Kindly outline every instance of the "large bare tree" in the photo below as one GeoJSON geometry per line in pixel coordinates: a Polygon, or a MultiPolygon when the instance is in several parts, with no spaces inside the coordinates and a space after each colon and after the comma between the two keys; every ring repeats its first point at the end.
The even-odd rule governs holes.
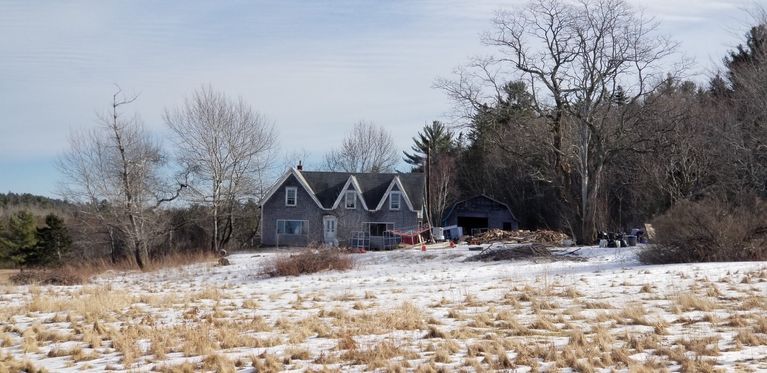
{"type": "Polygon", "coordinates": [[[69,138],[70,148],[59,160],[58,165],[65,178],[61,192],[66,199],[79,202],[84,209],[83,214],[90,221],[96,221],[107,229],[113,245],[118,238],[125,241],[131,249],[140,268],[145,268],[148,263],[150,241],[159,231],[155,213],[161,205],[176,198],[186,184],[180,182],[175,192],[165,192],[169,189],[162,179],[160,170],[166,160],[160,147],[146,131],[138,117],[125,117],[121,112],[122,107],[135,101],[136,97],[125,97],[119,88],[112,96],[111,108],[109,112],[99,116],[100,127],[89,131],[73,133],[69,138]]]}
{"type": "Polygon", "coordinates": [[[248,197],[256,196],[260,190],[261,177],[267,168],[276,137],[273,126],[265,117],[251,108],[242,98],[233,99],[209,86],[205,86],[194,92],[181,107],[174,110],[166,110],[164,116],[165,122],[175,135],[178,160],[191,176],[190,189],[193,202],[209,205],[211,216],[211,249],[218,252],[227,244],[235,228],[234,213],[237,204],[248,197]]]}
{"type": "Polygon", "coordinates": [[[467,115],[474,116],[488,106],[495,106],[504,100],[504,89],[509,81],[523,80],[531,88],[533,109],[541,120],[532,123],[545,126],[545,137],[538,140],[547,150],[547,168],[536,171],[536,177],[554,186],[566,211],[564,217],[580,242],[588,241],[594,238],[606,166],[623,152],[640,150],[649,137],[638,124],[642,116],[642,104],[663,84],[665,59],[673,53],[676,45],[657,33],[657,24],[636,11],[624,0],[534,0],[516,10],[499,12],[494,20],[495,30],[484,35],[483,43],[497,49],[496,57],[475,59],[468,67],[458,71],[458,80],[441,80],[436,84],[461,103],[467,115]]]}
{"type": "Polygon", "coordinates": [[[325,155],[325,168],[333,171],[356,172],[371,172],[375,173],[392,172],[399,160],[398,152],[394,144],[393,138],[387,130],[370,122],[361,121],[354,125],[352,130],[344,139],[340,148],[331,151],[325,155]]]}

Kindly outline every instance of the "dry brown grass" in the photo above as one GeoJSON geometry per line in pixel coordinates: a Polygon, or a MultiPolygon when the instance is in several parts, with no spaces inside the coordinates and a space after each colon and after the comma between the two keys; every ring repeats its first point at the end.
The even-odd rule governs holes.
{"type": "Polygon", "coordinates": [[[274,373],[279,372],[283,370],[283,365],[281,361],[275,356],[264,352],[260,356],[251,356],[252,366],[257,372],[274,373]]]}
{"type": "Polygon", "coordinates": [[[582,305],[584,309],[610,309],[615,308],[610,304],[605,302],[593,301],[583,301],[582,305]]]}
{"type": "Polygon", "coordinates": [[[715,303],[709,299],[704,297],[689,293],[684,293],[676,296],[676,304],[681,311],[692,311],[694,310],[708,312],[715,308],[715,303]]]}
{"type": "Polygon", "coordinates": [[[647,312],[642,304],[631,304],[624,307],[618,316],[624,319],[628,319],[630,323],[640,325],[650,325],[646,318],[647,312]]]}
{"type": "Polygon", "coordinates": [[[377,318],[383,328],[391,330],[412,330],[425,329],[426,323],[425,321],[426,317],[423,311],[412,303],[408,302],[404,302],[398,307],[392,310],[379,313],[377,318]]]}
{"type": "Polygon", "coordinates": [[[183,363],[171,365],[163,364],[155,367],[153,370],[163,373],[195,373],[200,369],[196,365],[189,362],[183,362],[183,363]]]}
{"type": "Polygon", "coordinates": [[[735,341],[747,346],[758,346],[767,345],[767,337],[757,334],[750,330],[745,328],[739,330],[735,337],[735,341]]]}
{"type": "Polygon", "coordinates": [[[0,372],[6,372],[13,373],[17,372],[32,373],[47,373],[47,370],[36,365],[31,361],[27,359],[22,360],[18,360],[13,354],[0,352],[0,372]]]}
{"type": "Polygon", "coordinates": [[[341,358],[356,365],[366,365],[366,369],[371,370],[386,367],[391,359],[398,357],[402,357],[406,359],[414,359],[419,355],[412,351],[398,347],[395,343],[388,341],[384,341],[367,348],[348,350],[341,355],[341,358]]]}
{"type": "MultiPolygon", "coordinates": [[[[735,280],[719,290],[700,273],[687,274],[688,279],[673,289],[653,286],[651,295],[636,293],[644,278],[627,275],[635,285],[628,289],[617,285],[601,294],[561,285],[563,279],[555,277],[545,289],[519,284],[510,290],[489,284],[479,293],[451,285],[440,285],[439,292],[419,301],[425,308],[410,302],[398,303],[405,286],[402,281],[392,281],[392,288],[381,290],[373,280],[376,295],[363,287],[370,281],[363,279],[357,288],[328,292],[325,281],[335,281],[339,274],[311,277],[321,288],[307,289],[293,279],[277,280],[287,287],[264,292],[224,282],[211,286],[179,286],[180,291],[132,282],[127,287],[93,286],[70,288],[31,286],[28,294],[14,295],[15,289],[1,289],[9,300],[22,299],[15,306],[0,307],[0,347],[26,351],[31,360],[59,357],[66,362],[68,368],[86,370],[102,365],[100,358],[110,361],[110,369],[124,370],[139,369],[146,364],[158,364],[154,370],[168,372],[248,370],[249,363],[257,372],[356,370],[401,371],[454,371],[555,370],[654,372],[670,368],[694,371],[717,370],[717,361],[708,358],[740,349],[751,352],[767,343],[767,319],[761,311],[765,300],[761,292],[764,288],[757,275],[748,275],[751,284],[740,284],[745,272],[728,275],[735,280]],[[169,366],[162,361],[182,355],[190,362],[169,366]],[[701,327],[711,329],[721,337],[700,337],[701,327]],[[244,360],[242,351],[270,351],[244,360]],[[675,311],[677,320],[670,326],[663,319],[671,320],[675,311]],[[680,294],[674,289],[690,289],[690,294],[680,294]]],[[[594,279],[591,284],[621,282],[610,279],[594,279]]],[[[742,367],[754,367],[745,361],[742,367]]]]}
{"type": "Polygon", "coordinates": [[[449,334],[436,327],[437,326],[430,325],[427,333],[425,337],[423,338],[439,338],[444,339],[449,338],[449,334]]]}
{"type": "Polygon", "coordinates": [[[657,350],[660,346],[661,342],[661,338],[656,334],[652,334],[630,335],[628,333],[623,338],[626,343],[628,347],[638,352],[644,352],[648,350],[657,350]]]}
{"type": "Polygon", "coordinates": [[[353,350],[357,348],[357,343],[351,335],[347,334],[343,334],[338,340],[337,347],[336,345],[336,350],[353,350]]]}
{"type": "Polygon", "coordinates": [[[747,310],[758,309],[763,310],[767,309],[767,301],[765,297],[759,296],[749,296],[740,303],[737,310],[747,310]]]}
{"type": "MultiPolygon", "coordinates": [[[[50,285],[74,285],[86,283],[94,276],[109,271],[132,271],[140,269],[137,264],[134,257],[129,256],[117,262],[104,259],[87,261],[80,263],[69,263],[57,268],[38,270],[27,270],[10,275],[8,280],[17,285],[33,284],[50,285]]],[[[175,268],[192,264],[208,262],[215,262],[217,258],[211,251],[198,251],[174,253],[159,257],[152,258],[143,270],[147,272],[151,272],[168,268],[175,268]]]]}
{"type": "Polygon", "coordinates": [[[720,336],[707,336],[709,337],[704,337],[692,339],[679,339],[676,343],[683,346],[688,351],[693,352],[700,356],[717,356],[721,353],[718,344],[720,340],[720,336]]]}
{"type": "Polygon", "coordinates": [[[557,328],[548,318],[539,316],[536,319],[531,325],[531,328],[545,330],[554,331],[558,330],[557,328]]]}
{"type": "Polygon", "coordinates": [[[581,292],[576,289],[578,288],[572,287],[567,287],[560,296],[576,299],[582,297],[584,294],[581,292]]]}
{"type": "Polygon", "coordinates": [[[466,318],[465,317],[459,310],[455,309],[450,309],[447,314],[447,317],[450,318],[457,320],[463,320],[466,318]]]}

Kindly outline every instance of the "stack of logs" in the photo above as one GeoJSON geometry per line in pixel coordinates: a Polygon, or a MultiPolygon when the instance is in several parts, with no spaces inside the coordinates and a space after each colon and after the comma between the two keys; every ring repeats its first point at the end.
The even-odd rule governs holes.
{"type": "Polygon", "coordinates": [[[542,230],[532,231],[526,230],[506,231],[498,229],[493,229],[473,237],[469,239],[469,244],[474,245],[497,242],[512,243],[535,243],[547,245],[561,245],[563,241],[570,238],[564,233],[548,230],[542,230]]]}

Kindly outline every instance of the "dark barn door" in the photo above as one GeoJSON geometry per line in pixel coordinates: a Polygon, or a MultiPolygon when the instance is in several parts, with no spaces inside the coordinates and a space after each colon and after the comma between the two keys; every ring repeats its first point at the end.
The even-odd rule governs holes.
{"type": "Polygon", "coordinates": [[[484,229],[488,228],[488,217],[475,217],[457,216],[457,225],[463,228],[463,234],[468,235],[474,234],[474,230],[484,229]]]}

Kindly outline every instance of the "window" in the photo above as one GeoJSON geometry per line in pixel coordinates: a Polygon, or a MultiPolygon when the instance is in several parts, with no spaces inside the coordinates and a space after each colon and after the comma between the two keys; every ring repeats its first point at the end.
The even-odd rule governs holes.
{"type": "Polygon", "coordinates": [[[354,191],[346,191],[345,196],[345,207],[348,209],[352,209],[356,208],[356,192],[354,191]]]}
{"type": "Polygon", "coordinates": [[[390,201],[389,199],[390,204],[389,206],[390,210],[399,210],[401,205],[401,193],[399,192],[391,192],[390,195],[390,201]]]}
{"type": "Polygon", "coordinates": [[[295,187],[286,187],[285,194],[285,202],[286,206],[296,206],[297,202],[297,188],[295,187]]]}
{"type": "Polygon", "coordinates": [[[370,236],[384,236],[384,231],[394,230],[394,223],[366,223],[368,226],[368,232],[370,236]]]}
{"type": "Polygon", "coordinates": [[[305,225],[307,221],[297,220],[277,220],[277,234],[292,235],[302,235],[306,234],[305,225]]]}

